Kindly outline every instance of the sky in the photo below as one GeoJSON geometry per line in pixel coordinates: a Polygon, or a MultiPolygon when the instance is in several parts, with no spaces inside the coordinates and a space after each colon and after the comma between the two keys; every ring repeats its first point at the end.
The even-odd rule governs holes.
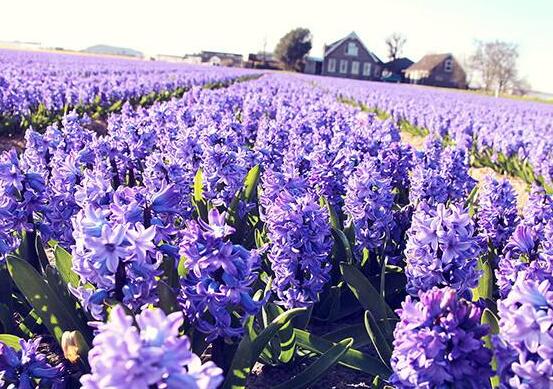
{"type": "Polygon", "coordinates": [[[338,40],[354,30],[368,48],[382,59],[386,59],[385,38],[393,32],[399,32],[407,38],[404,54],[415,61],[428,53],[451,52],[462,62],[467,60],[473,50],[475,40],[503,40],[518,44],[520,53],[519,66],[520,75],[526,78],[534,90],[553,93],[553,77],[550,69],[553,63],[553,0],[466,0],[462,1],[428,0],[281,0],[277,1],[255,0],[153,0],[1,0],[0,41],[35,41],[48,46],[81,49],[97,44],[106,44],[137,49],[149,55],[162,54],[182,55],[203,50],[235,52],[245,54],[266,49],[271,52],[282,35],[296,27],[308,27],[313,35],[313,48],[310,55],[322,57],[323,45],[338,40]]]}

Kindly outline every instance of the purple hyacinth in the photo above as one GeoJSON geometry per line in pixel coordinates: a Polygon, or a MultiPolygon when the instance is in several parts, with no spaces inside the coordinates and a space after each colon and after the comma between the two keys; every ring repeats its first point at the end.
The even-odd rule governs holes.
{"type": "Polygon", "coordinates": [[[431,203],[444,203],[448,201],[456,203],[460,203],[470,194],[476,183],[474,179],[469,176],[469,164],[468,157],[465,150],[456,148],[449,147],[444,149],[439,139],[432,139],[426,142],[424,151],[419,154],[410,178],[411,185],[409,196],[411,203],[415,205],[421,201],[425,201],[431,203]]]}
{"type": "Polygon", "coordinates": [[[90,204],[80,211],[73,220],[75,244],[72,249],[74,271],[80,276],[81,284],[72,291],[97,320],[103,317],[103,303],[106,298],[116,298],[135,311],[145,305],[157,301],[155,290],[157,283],[156,277],[160,275],[159,267],[163,256],[157,249],[156,226],[145,227],[143,219],[144,211],[136,201],[129,201],[129,198],[136,199],[126,191],[132,192],[131,188],[122,188],[116,195],[109,207],[96,207],[90,204]],[[88,288],[87,283],[96,287],[95,291],[88,288]]]}
{"type": "Polygon", "coordinates": [[[8,254],[16,249],[19,245],[21,233],[24,231],[33,231],[35,227],[35,221],[34,214],[43,210],[45,201],[45,184],[44,177],[40,174],[28,169],[24,169],[15,150],[8,152],[4,152],[0,154],[0,259],[2,259],[8,254]]]}
{"type": "Polygon", "coordinates": [[[470,293],[470,289],[476,286],[479,277],[479,273],[476,268],[478,256],[480,252],[479,240],[475,235],[473,222],[465,209],[452,205],[447,207],[443,204],[438,204],[436,208],[421,202],[414,213],[411,226],[407,233],[408,237],[405,253],[406,261],[407,291],[414,296],[420,291],[428,290],[435,286],[450,286],[463,295],[470,293]]]}
{"type": "Polygon", "coordinates": [[[496,275],[500,297],[506,297],[516,280],[519,273],[524,272],[526,277],[538,280],[546,279],[551,274],[553,274],[553,241],[545,239],[540,241],[534,228],[521,224],[519,224],[508,241],[502,254],[499,259],[496,275]]]}
{"type": "Polygon", "coordinates": [[[369,158],[360,164],[348,181],[343,209],[348,218],[347,223],[353,224],[355,230],[356,240],[355,248],[359,258],[363,249],[374,250],[382,246],[389,237],[390,233],[394,226],[394,216],[392,210],[394,203],[394,197],[390,180],[379,171],[375,160],[369,158]]]}
{"type": "Polygon", "coordinates": [[[544,229],[549,221],[553,220],[553,196],[546,194],[544,188],[534,185],[532,189],[531,193],[523,211],[524,220],[524,224],[532,228],[537,238],[542,239],[544,236],[544,229]]]}
{"type": "Polygon", "coordinates": [[[477,214],[477,219],[478,233],[489,244],[500,252],[513,232],[518,221],[517,212],[516,195],[512,186],[507,179],[500,180],[499,181],[487,175],[480,190],[477,214]]]}
{"type": "Polygon", "coordinates": [[[390,380],[396,388],[490,388],[490,378],[493,372],[490,365],[492,353],[485,347],[483,338],[488,332],[488,327],[480,324],[481,310],[479,306],[464,299],[459,299],[457,291],[450,288],[439,289],[434,288],[428,291],[419,293],[420,302],[415,301],[409,295],[398,312],[400,319],[394,331],[394,349],[392,354],[391,363],[394,372],[390,380]]]}
{"type": "Polygon", "coordinates": [[[550,389],[553,385],[553,274],[549,273],[549,278],[540,281],[528,277],[525,272],[521,272],[507,297],[498,301],[499,324],[500,328],[499,337],[495,342],[499,352],[495,354],[498,360],[498,369],[501,380],[501,384],[507,387],[530,389],[550,389]]]}
{"type": "Polygon", "coordinates": [[[332,240],[327,211],[319,205],[314,195],[307,193],[299,195],[294,195],[287,190],[282,190],[265,211],[265,221],[270,242],[268,256],[274,276],[273,288],[282,304],[287,308],[308,306],[318,300],[318,295],[330,278],[331,265],[328,260],[332,246],[332,240]]]}
{"type": "Polygon", "coordinates": [[[187,337],[179,335],[179,329],[184,321],[182,313],[178,312],[167,315],[159,308],[147,309],[135,317],[137,326],[133,326],[133,317],[125,315],[124,309],[120,306],[115,306],[111,312],[108,323],[96,323],[98,331],[93,341],[93,347],[87,356],[91,367],[91,374],[84,375],[81,379],[83,389],[98,389],[105,388],[122,389],[179,388],[216,389],[222,380],[222,371],[212,362],[202,363],[199,357],[190,350],[191,346],[187,337]]]}
{"type": "Polygon", "coordinates": [[[235,230],[225,222],[225,213],[221,214],[215,209],[211,209],[208,216],[208,223],[202,220],[188,222],[180,243],[180,254],[186,258],[185,265],[189,270],[186,276],[181,279],[180,302],[187,316],[196,324],[198,329],[208,335],[208,340],[227,336],[232,337],[241,336],[243,332],[242,323],[248,316],[257,314],[260,308],[260,303],[252,300],[252,284],[257,277],[256,269],[259,265],[258,254],[254,251],[246,250],[243,246],[232,243],[229,239],[235,230]],[[233,312],[242,318],[235,322],[233,312]]]}
{"type": "Polygon", "coordinates": [[[54,365],[48,361],[47,356],[39,350],[41,343],[41,338],[36,338],[28,341],[21,339],[19,343],[22,349],[18,351],[0,341],[0,385],[3,388],[9,388],[30,389],[36,387],[36,381],[40,382],[40,387],[50,387],[54,389],[60,389],[65,387],[65,368],[61,362],[54,365]]]}

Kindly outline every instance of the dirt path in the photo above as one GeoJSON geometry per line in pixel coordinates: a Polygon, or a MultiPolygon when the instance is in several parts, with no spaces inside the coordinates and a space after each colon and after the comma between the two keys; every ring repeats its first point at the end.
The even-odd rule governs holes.
{"type": "MultiPolygon", "coordinates": [[[[499,173],[488,167],[480,168],[470,167],[469,174],[480,183],[484,178],[486,176],[491,176],[497,179],[507,179],[513,187],[517,195],[517,207],[521,210],[529,199],[528,185],[521,178],[504,175],[499,173]]],[[[402,142],[409,144],[417,150],[421,150],[423,147],[425,138],[420,136],[415,136],[402,130],[401,137],[402,142]]]]}

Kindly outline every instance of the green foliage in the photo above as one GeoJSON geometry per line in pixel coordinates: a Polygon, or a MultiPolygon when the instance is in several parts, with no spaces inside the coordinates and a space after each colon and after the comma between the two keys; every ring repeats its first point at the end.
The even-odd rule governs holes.
{"type": "Polygon", "coordinates": [[[32,307],[53,336],[61,343],[61,337],[64,331],[71,331],[76,330],[80,331],[83,335],[90,334],[90,330],[86,323],[79,320],[79,316],[76,312],[77,308],[76,305],[71,305],[65,298],[55,291],[56,286],[52,285],[45,281],[44,277],[35,270],[29,263],[22,259],[14,256],[7,257],[8,270],[14,282],[25,298],[32,307]]]}
{"type": "Polygon", "coordinates": [[[300,71],[304,57],[308,54],[312,47],[312,37],[309,29],[303,28],[297,28],[292,30],[282,37],[276,47],[274,52],[276,59],[284,65],[286,69],[300,71]]]}
{"type": "Polygon", "coordinates": [[[246,324],[246,333],[239,344],[233,359],[227,376],[223,384],[223,389],[231,389],[244,388],[248,374],[255,363],[269,342],[277,333],[282,328],[295,316],[305,311],[305,309],[297,308],[285,312],[279,315],[265,328],[256,336],[253,328],[254,320],[251,316],[246,324]]]}
{"type": "Polygon", "coordinates": [[[276,389],[295,388],[305,388],[316,381],[332,367],[334,366],[353,344],[353,339],[347,338],[332,347],[307,368],[290,380],[280,385],[276,386],[276,389]]]}
{"type": "Polygon", "coordinates": [[[19,343],[20,339],[19,337],[9,334],[0,334],[0,341],[10,347],[11,347],[17,351],[21,349],[21,347],[19,343]]]}
{"type": "MultiPolygon", "coordinates": [[[[378,359],[363,353],[357,350],[351,348],[339,359],[339,364],[357,370],[361,371],[374,376],[380,376],[387,379],[391,373],[391,370],[378,359]]],[[[323,354],[335,345],[333,342],[317,336],[303,330],[295,329],[296,340],[298,347],[320,354],[323,354]]]]}

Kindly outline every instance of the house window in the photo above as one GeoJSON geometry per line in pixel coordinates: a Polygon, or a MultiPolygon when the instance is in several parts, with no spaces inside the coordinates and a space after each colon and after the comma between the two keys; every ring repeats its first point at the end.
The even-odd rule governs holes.
{"type": "Polygon", "coordinates": [[[346,47],[346,55],[355,56],[359,55],[358,54],[358,47],[356,43],[354,42],[349,42],[346,47]]]}
{"type": "Polygon", "coordinates": [[[444,63],[444,70],[447,72],[451,72],[453,69],[453,60],[451,59],[447,59],[444,63]]]}
{"type": "Polygon", "coordinates": [[[328,61],[328,66],[327,68],[328,72],[333,73],[336,71],[336,59],[332,58],[331,57],[328,61]]]}
{"type": "Polygon", "coordinates": [[[340,60],[340,65],[339,72],[342,74],[347,74],[348,62],[349,61],[341,59],[343,60],[340,60]]]}
{"type": "Polygon", "coordinates": [[[363,76],[370,76],[371,74],[371,63],[365,62],[363,65],[363,76]]]}
{"type": "Polygon", "coordinates": [[[359,65],[360,65],[359,61],[352,61],[351,72],[351,74],[356,75],[360,74],[359,73],[359,65]]]}

